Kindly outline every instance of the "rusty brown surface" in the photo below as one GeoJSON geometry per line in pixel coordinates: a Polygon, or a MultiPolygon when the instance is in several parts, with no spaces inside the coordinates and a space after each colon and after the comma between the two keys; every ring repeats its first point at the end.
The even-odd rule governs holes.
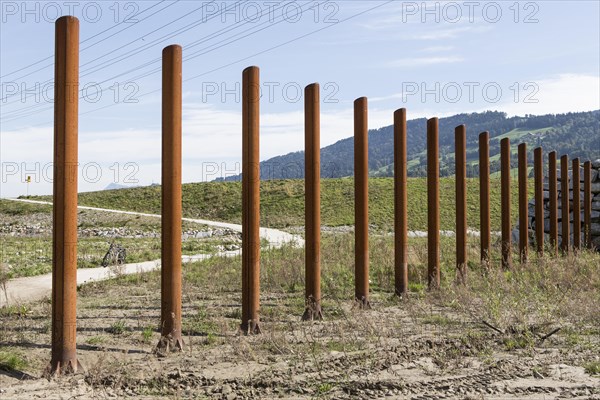
{"type": "Polygon", "coordinates": [[[456,217],[456,258],[457,278],[458,282],[466,283],[467,275],[467,193],[466,170],[466,125],[460,125],[455,128],[455,185],[456,207],[455,213],[456,217]]]}
{"type": "Polygon", "coordinates": [[[355,300],[360,307],[369,307],[369,250],[368,245],[369,241],[368,204],[368,105],[366,97],[362,97],[354,101],[354,157],[355,201],[355,300]]]}
{"type": "Polygon", "coordinates": [[[322,319],[320,277],[320,228],[321,224],[320,205],[320,92],[318,83],[314,83],[305,87],[305,301],[306,307],[302,320],[322,319]]]}
{"type": "Polygon", "coordinates": [[[260,181],[259,148],[260,84],[258,67],[253,66],[247,68],[243,71],[242,108],[242,135],[243,139],[242,154],[242,315],[241,330],[246,333],[260,333],[259,318],[260,296],[260,239],[259,235],[260,223],[260,181]]]}
{"type": "Polygon", "coordinates": [[[510,138],[503,138],[501,141],[501,252],[502,250],[501,264],[503,269],[510,269],[512,266],[512,260],[511,253],[512,249],[511,234],[511,183],[510,142],[510,138]]]}
{"type": "Polygon", "coordinates": [[[518,196],[519,218],[519,255],[521,263],[526,263],[528,258],[528,234],[529,228],[528,205],[528,177],[527,154],[527,146],[525,142],[518,145],[518,196]]]}
{"type": "Polygon", "coordinates": [[[558,256],[558,248],[559,244],[558,237],[558,196],[557,173],[557,153],[553,151],[549,153],[549,201],[550,215],[549,219],[550,225],[550,243],[554,256],[558,256]]]}
{"type": "Polygon", "coordinates": [[[182,215],[182,64],[182,48],[178,45],[171,45],[163,49],[162,56],[162,180],[161,187],[162,193],[161,248],[161,338],[156,349],[162,356],[171,351],[179,351],[183,349],[182,328],[182,282],[181,249],[182,215]]]}
{"type": "Polygon", "coordinates": [[[591,180],[591,161],[586,161],[584,164],[584,246],[589,249],[593,248],[592,247],[591,226],[591,207],[592,203],[591,180]]]}
{"type": "Polygon", "coordinates": [[[561,250],[566,256],[570,251],[570,226],[569,215],[570,211],[569,196],[569,179],[568,174],[569,164],[567,155],[563,155],[560,160],[561,162],[561,206],[561,222],[562,230],[561,250]]]}
{"type": "Polygon", "coordinates": [[[439,246],[440,242],[439,221],[439,149],[438,145],[439,141],[438,118],[433,117],[427,121],[427,183],[428,213],[428,285],[429,289],[438,289],[440,285],[440,265],[439,246]]]}
{"type": "Polygon", "coordinates": [[[394,111],[394,183],[395,241],[394,245],[395,251],[395,293],[399,296],[405,298],[408,293],[408,254],[407,233],[408,227],[407,210],[407,140],[406,109],[402,108],[394,111]]]}
{"type": "Polygon", "coordinates": [[[76,348],[77,258],[78,147],[78,108],[79,66],[79,22],[76,17],[67,16],[57,19],[55,26],[55,66],[54,147],[53,206],[53,263],[52,286],[52,342],[51,361],[46,371],[51,375],[57,375],[76,372],[81,367],[77,359],[76,348]]]}
{"type": "Polygon", "coordinates": [[[542,256],[544,252],[544,223],[545,215],[543,200],[543,152],[541,147],[534,148],[534,184],[535,212],[535,230],[536,248],[538,256],[542,256]]]}
{"type": "Polygon", "coordinates": [[[481,262],[484,267],[489,267],[491,234],[490,225],[490,179],[489,156],[489,132],[482,132],[479,136],[479,170],[480,192],[480,254],[481,262]]]}
{"type": "Polygon", "coordinates": [[[572,159],[573,202],[573,249],[577,251],[581,249],[581,217],[580,176],[580,162],[579,158],[572,159]]]}

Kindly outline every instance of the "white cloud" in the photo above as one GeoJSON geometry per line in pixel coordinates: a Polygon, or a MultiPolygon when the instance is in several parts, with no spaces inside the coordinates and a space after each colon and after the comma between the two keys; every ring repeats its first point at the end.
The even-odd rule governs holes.
{"type": "Polygon", "coordinates": [[[399,59],[386,63],[386,66],[391,67],[415,67],[432,65],[456,63],[464,61],[463,57],[451,56],[444,57],[416,57],[399,59]]]}
{"type": "Polygon", "coordinates": [[[420,50],[419,51],[423,53],[429,53],[446,52],[454,50],[455,46],[429,46],[431,47],[427,47],[420,50]]]}
{"type": "MultiPolygon", "coordinates": [[[[509,100],[498,105],[496,109],[506,112],[510,115],[541,114],[588,111],[600,109],[600,77],[592,75],[566,73],[527,82],[520,82],[519,101],[515,102],[512,92],[509,100]],[[525,91],[524,87],[526,83],[534,84],[525,91]],[[526,95],[530,97],[525,100],[526,95]]],[[[495,107],[486,107],[490,109],[495,107]]]]}

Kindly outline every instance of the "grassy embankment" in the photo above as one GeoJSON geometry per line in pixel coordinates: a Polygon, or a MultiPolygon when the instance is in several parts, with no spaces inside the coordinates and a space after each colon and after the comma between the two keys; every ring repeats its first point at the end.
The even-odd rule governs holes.
{"type": "MultiPolygon", "coordinates": [[[[196,218],[237,223],[241,223],[241,182],[209,182],[207,183],[192,183],[183,185],[183,212],[185,217],[196,218]]],[[[261,226],[280,228],[304,225],[304,180],[273,180],[261,182],[261,226]]],[[[161,199],[159,186],[81,193],[79,199],[80,205],[153,213],[160,213],[161,199]]],[[[353,180],[349,178],[323,179],[321,185],[322,224],[328,226],[354,225],[354,195],[353,180]]],[[[392,230],[394,206],[393,199],[393,178],[371,178],[369,182],[370,200],[369,209],[370,223],[381,230],[392,230]]],[[[408,226],[410,230],[427,230],[427,187],[425,178],[409,178],[407,186],[408,194],[408,226]]],[[[455,230],[455,182],[453,178],[440,178],[440,228],[444,230],[455,230]]],[[[468,224],[471,229],[479,229],[479,179],[468,179],[468,224]]],[[[492,227],[496,231],[500,230],[500,180],[492,177],[490,200],[492,227]]],[[[517,205],[518,195],[516,177],[513,181],[511,193],[513,209],[513,220],[517,220],[517,205]]],[[[43,200],[51,200],[50,196],[32,197],[43,200]]]]}

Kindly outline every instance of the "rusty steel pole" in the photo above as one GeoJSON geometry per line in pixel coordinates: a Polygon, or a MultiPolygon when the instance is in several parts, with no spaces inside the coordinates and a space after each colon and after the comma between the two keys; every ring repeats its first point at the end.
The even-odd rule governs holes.
{"type": "Polygon", "coordinates": [[[305,310],[302,320],[322,319],[320,277],[320,227],[321,223],[320,210],[320,90],[318,82],[305,87],[305,231],[305,310]]]}
{"type": "Polygon", "coordinates": [[[549,191],[550,225],[550,242],[554,256],[558,256],[558,200],[557,177],[557,155],[556,151],[549,152],[549,191]]]}
{"type": "Polygon", "coordinates": [[[77,289],[77,221],[78,185],[78,115],[79,61],[79,20],[69,15],[57,19],[55,26],[55,69],[54,148],[53,206],[53,242],[52,307],[52,348],[51,361],[46,372],[52,375],[77,372],[80,367],[76,353],[76,311],[77,289]]]}
{"type": "Polygon", "coordinates": [[[427,177],[428,221],[428,285],[429,289],[438,289],[440,286],[440,268],[439,245],[440,241],[439,222],[439,149],[438,145],[439,141],[438,122],[438,118],[434,117],[427,121],[427,177]]]}
{"type": "Polygon", "coordinates": [[[538,256],[542,256],[544,252],[544,216],[543,191],[543,154],[541,146],[534,149],[534,181],[535,189],[534,193],[535,199],[535,232],[537,252],[538,256]]]}
{"type": "Polygon", "coordinates": [[[367,97],[362,97],[354,101],[354,148],[355,202],[355,300],[361,308],[366,308],[370,307],[369,298],[369,264],[368,231],[369,227],[368,214],[368,118],[367,97]]]}
{"type": "Polygon", "coordinates": [[[182,48],[178,45],[171,45],[164,48],[162,54],[162,188],[161,259],[161,338],[157,346],[157,351],[164,356],[171,351],[179,351],[183,350],[182,327],[182,277],[181,254],[182,216],[182,61],[182,48]]]}
{"type": "Polygon", "coordinates": [[[591,207],[592,203],[591,188],[591,161],[586,161],[584,164],[584,244],[585,248],[592,249],[591,230],[591,207]]]}
{"type": "Polygon", "coordinates": [[[528,176],[527,153],[527,146],[525,142],[518,145],[518,186],[519,190],[518,194],[519,206],[519,255],[521,263],[526,263],[528,258],[529,221],[528,210],[528,176]]]}
{"type": "Polygon", "coordinates": [[[456,219],[456,264],[458,280],[461,283],[466,283],[467,275],[467,195],[466,172],[466,125],[460,125],[455,128],[455,173],[456,219]]]}
{"type": "Polygon", "coordinates": [[[581,249],[581,210],[580,183],[580,162],[579,158],[572,159],[572,171],[573,193],[573,246],[575,252],[581,249]]]}
{"type": "Polygon", "coordinates": [[[408,241],[407,232],[408,228],[407,209],[407,142],[406,109],[402,108],[394,111],[394,186],[395,234],[394,238],[395,260],[395,294],[405,299],[408,293],[408,241]]]}
{"type": "Polygon", "coordinates": [[[261,332],[259,324],[260,291],[260,238],[259,234],[260,214],[260,184],[259,141],[260,91],[259,68],[254,65],[243,70],[242,107],[242,134],[243,138],[242,171],[242,315],[241,330],[248,334],[256,334],[261,332]]]}
{"type": "Polygon", "coordinates": [[[570,246],[570,226],[569,216],[570,212],[569,201],[569,196],[568,157],[566,154],[561,157],[561,197],[562,209],[561,218],[562,232],[561,249],[564,254],[569,254],[570,246]]]}
{"type": "Polygon", "coordinates": [[[512,268],[512,261],[511,252],[512,248],[511,237],[511,167],[510,158],[511,154],[510,147],[510,138],[503,138],[501,141],[501,235],[502,259],[501,264],[503,269],[508,269],[512,268]]]}
{"type": "Polygon", "coordinates": [[[491,235],[490,228],[490,178],[489,155],[489,132],[482,132],[479,136],[479,170],[480,192],[480,256],[481,262],[484,267],[489,268],[491,235]]]}

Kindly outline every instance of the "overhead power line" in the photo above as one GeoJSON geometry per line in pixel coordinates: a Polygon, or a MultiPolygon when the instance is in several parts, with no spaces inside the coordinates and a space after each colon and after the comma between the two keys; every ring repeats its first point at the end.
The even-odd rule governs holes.
{"type": "MultiPolygon", "coordinates": [[[[395,0],[388,0],[368,9],[352,15],[326,26],[320,28],[273,46],[261,51],[225,64],[213,69],[191,77],[184,79],[183,82],[187,82],[201,77],[239,63],[247,60],[256,56],[261,55],[294,42],[328,29],[382,7],[393,2],[395,0]]],[[[115,106],[121,103],[114,103],[81,113],[79,115],[85,115],[115,106]]],[[[139,98],[159,92],[162,89],[156,89],[136,96],[139,98]]],[[[37,126],[46,125],[53,122],[51,121],[47,121],[42,123],[33,125],[33,127],[37,126]]],[[[29,115],[23,115],[4,122],[7,122],[22,118],[29,115]]],[[[153,71],[144,76],[148,76],[158,71],[153,71]]],[[[219,48],[229,44],[229,43],[219,47],[219,48]]],[[[188,60],[194,58],[194,57],[187,59],[188,60]]]]}
{"type": "MultiPolygon", "coordinates": [[[[107,37],[81,49],[80,51],[82,52],[116,35],[136,25],[134,24],[128,23],[124,20],[119,23],[108,28],[82,41],[81,44],[85,43],[121,25],[126,23],[128,26],[121,30],[107,37]]],[[[54,54],[44,58],[6,74],[0,76],[1,79],[24,70],[48,60],[54,59],[54,54]]],[[[132,18],[137,18],[148,11],[167,1],[168,0],[163,0],[143,10],[132,18]]],[[[52,63],[14,79],[17,80],[30,75],[33,73],[40,71],[53,65],[52,63]]],[[[140,21],[147,19],[169,7],[175,4],[178,0],[171,2],[165,7],[158,11],[144,18],[140,21]]]]}

